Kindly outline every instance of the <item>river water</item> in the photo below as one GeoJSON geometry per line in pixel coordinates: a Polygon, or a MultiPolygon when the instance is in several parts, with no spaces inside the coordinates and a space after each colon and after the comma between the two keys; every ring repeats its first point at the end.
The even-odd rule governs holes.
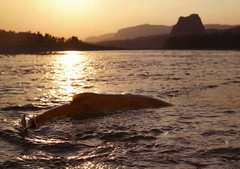
{"type": "Polygon", "coordinates": [[[0,168],[133,168],[240,168],[240,51],[145,51],[104,51],[82,52],[71,51],[42,55],[0,55],[0,164],[0,168]],[[19,120],[23,114],[30,116],[40,114],[48,109],[71,101],[71,96],[84,92],[89,92],[113,94],[129,93],[146,95],[172,103],[175,106],[163,108],[109,112],[104,116],[85,119],[78,119],[62,118],[56,119],[35,130],[23,132],[19,120]]]}

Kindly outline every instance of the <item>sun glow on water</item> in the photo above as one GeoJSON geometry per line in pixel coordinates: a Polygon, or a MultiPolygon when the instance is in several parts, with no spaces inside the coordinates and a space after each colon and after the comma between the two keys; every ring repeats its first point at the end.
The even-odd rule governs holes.
{"type": "Polygon", "coordinates": [[[58,52],[56,56],[57,58],[55,61],[55,70],[53,86],[54,86],[52,90],[50,91],[50,95],[59,95],[63,97],[67,98],[62,100],[69,100],[70,96],[72,96],[77,93],[81,92],[79,88],[80,88],[85,85],[84,80],[86,75],[85,70],[88,61],[86,56],[84,52],[76,51],[65,51],[61,52],[58,52]]]}
{"type": "Polygon", "coordinates": [[[86,59],[82,52],[76,51],[62,51],[64,52],[59,52],[60,56],[59,58],[59,62],[63,64],[64,65],[69,66],[69,68],[72,66],[81,64],[82,63],[86,60],[86,59]]]}

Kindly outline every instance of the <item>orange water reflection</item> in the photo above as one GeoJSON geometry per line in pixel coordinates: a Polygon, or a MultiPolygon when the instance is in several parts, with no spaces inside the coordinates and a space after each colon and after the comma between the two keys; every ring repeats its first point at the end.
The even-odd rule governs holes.
{"type": "Polygon", "coordinates": [[[80,63],[84,63],[85,59],[86,61],[86,55],[85,57],[84,52],[78,51],[62,51],[58,53],[60,55],[58,61],[59,59],[59,62],[67,66],[73,67],[71,66],[78,65],[80,63]]]}
{"type": "Polygon", "coordinates": [[[87,57],[84,52],[76,51],[63,51],[57,53],[56,58],[54,61],[54,65],[55,72],[53,76],[54,76],[54,80],[52,86],[54,86],[50,91],[50,95],[60,97],[62,101],[69,101],[73,95],[81,92],[81,87],[85,85],[85,79],[87,75],[85,71],[86,67],[87,67],[88,61],[87,57]]]}

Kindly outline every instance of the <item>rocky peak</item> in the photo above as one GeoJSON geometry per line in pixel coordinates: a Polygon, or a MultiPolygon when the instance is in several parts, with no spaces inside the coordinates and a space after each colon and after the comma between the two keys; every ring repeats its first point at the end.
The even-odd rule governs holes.
{"type": "Polygon", "coordinates": [[[172,36],[181,36],[197,34],[203,34],[205,33],[205,29],[202,23],[201,18],[197,15],[199,14],[192,14],[192,15],[185,17],[180,17],[176,25],[174,26],[173,27],[171,33],[172,36]]]}

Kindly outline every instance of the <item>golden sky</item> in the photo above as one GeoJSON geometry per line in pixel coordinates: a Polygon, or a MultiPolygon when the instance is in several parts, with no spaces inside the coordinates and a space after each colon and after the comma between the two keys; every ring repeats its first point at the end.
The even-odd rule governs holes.
{"type": "Polygon", "coordinates": [[[115,32],[121,28],[143,24],[174,25],[180,16],[187,16],[193,13],[199,14],[204,24],[212,24],[214,23],[235,25],[240,24],[240,0],[0,0],[0,29],[17,31],[30,31],[35,32],[48,33],[55,36],[62,37],[78,36],[81,39],[85,39],[86,37],[115,32]]]}

